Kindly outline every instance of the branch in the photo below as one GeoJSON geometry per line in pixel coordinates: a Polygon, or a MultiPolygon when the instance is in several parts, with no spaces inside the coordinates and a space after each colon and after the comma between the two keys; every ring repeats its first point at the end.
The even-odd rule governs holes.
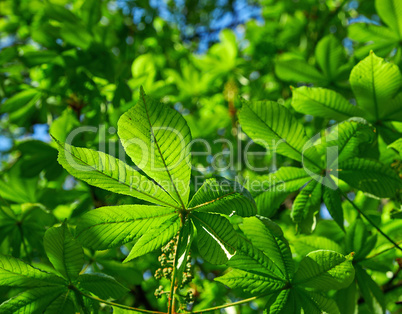
{"type": "Polygon", "coordinates": [[[259,295],[261,296],[250,297],[250,298],[239,301],[210,308],[202,310],[194,311],[187,311],[184,313],[198,314],[207,313],[205,312],[210,312],[221,309],[234,306],[239,305],[253,301],[262,297],[264,297],[274,293],[277,291],[272,291],[270,292],[265,294],[259,295]]]}
{"type": "Polygon", "coordinates": [[[171,280],[171,284],[170,291],[168,299],[168,314],[174,314],[176,313],[175,308],[175,300],[174,295],[176,291],[178,284],[176,284],[177,270],[177,265],[179,256],[178,256],[181,239],[181,235],[183,224],[183,215],[181,215],[181,220],[180,231],[178,235],[177,245],[176,246],[173,265],[173,270],[171,280]]]}
{"type": "Polygon", "coordinates": [[[85,293],[81,291],[77,288],[75,287],[71,287],[73,290],[86,297],[99,302],[102,303],[112,306],[128,310],[135,311],[142,313],[155,314],[165,314],[167,313],[156,311],[146,310],[132,307],[104,300],[99,298],[85,293]]]}
{"type": "MultiPolygon", "coordinates": [[[[374,254],[365,258],[365,260],[374,258],[386,252],[388,252],[388,251],[393,249],[394,247],[395,249],[395,245],[394,245],[390,247],[385,249],[384,250],[374,254]]],[[[402,244],[402,240],[401,240],[395,243],[399,244],[402,244]]]]}

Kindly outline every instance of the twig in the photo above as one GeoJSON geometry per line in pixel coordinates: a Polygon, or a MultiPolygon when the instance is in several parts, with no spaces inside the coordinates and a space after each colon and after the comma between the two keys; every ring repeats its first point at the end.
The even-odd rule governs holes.
{"type": "Polygon", "coordinates": [[[206,309],[197,311],[187,311],[184,313],[199,314],[200,314],[217,310],[233,306],[239,305],[253,301],[262,297],[264,297],[274,293],[277,291],[273,291],[259,296],[251,297],[250,298],[235,302],[227,304],[206,309]]]}
{"type": "Polygon", "coordinates": [[[377,231],[381,234],[391,243],[397,248],[401,251],[402,251],[402,248],[393,240],[386,234],[369,218],[354,202],[350,200],[344,192],[340,189],[339,190],[342,196],[357,210],[359,214],[365,218],[377,231]]]}
{"type": "Polygon", "coordinates": [[[176,292],[178,284],[176,284],[177,269],[177,265],[179,256],[179,250],[181,239],[181,233],[183,225],[183,217],[181,214],[181,224],[180,231],[178,237],[173,264],[173,270],[172,274],[171,281],[170,293],[168,299],[168,314],[174,314],[176,313],[175,308],[175,300],[174,295],[176,292]]]}
{"type": "Polygon", "coordinates": [[[77,288],[75,287],[71,287],[71,288],[83,296],[105,304],[124,309],[129,310],[135,311],[143,313],[161,314],[165,314],[167,313],[156,311],[146,310],[132,307],[104,300],[99,298],[85,293],[81,291],[77,288]]]}
{"type": "MultiPolygon", "coordinates": [[[[376,257],[388,251],[393,249],[394,247],[395,249],[395,245],[394,245],[390,247],[385,249],[384,250],[374,254],[365,258],[367,261],[367,259],[371,259],[376,257]]],[[[402,243],[402,239],[401,241],[396,242],[397,244],[401,244],[402,243]]]]}

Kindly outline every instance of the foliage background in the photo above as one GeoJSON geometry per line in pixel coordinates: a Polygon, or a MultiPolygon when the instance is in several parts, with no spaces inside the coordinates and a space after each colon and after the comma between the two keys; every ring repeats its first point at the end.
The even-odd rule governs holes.
{"type": "MultiPolygon", "coordinates": [[[[50,265],[43,250],[43,235],[49,227],[66,219],[73,228],[81,214],[91,209],[106,205],[142,203],[136,199],[107,192],[74,179],[58,164],[56,146],[51,141],[49,133],[63,141],[73,129],[81,125],[96,126],[100,132],[79,134],[73,145],[116,152],[120,144],[116,132],[118,118],[138,100],[140,85],[150,95],[173,107],[185,117],[194,138],[202,138],[212,142],[217,139],[227,139],[235,145],[235,168],[217,172],[213,166],[230,164],[229,156],[214,160],[211,156],[227,151],[228,147],[219,143],[213,145],[211,155],[192,159],[198,169],[195,174],[206,178],[217,175],[232,179],[247,173],[244,161],[237,153],[237,146],[244,147],[249,138],[240,128],[236,114],[241,105],[238,95],[251,100],[274,100],[290,109],[303,124],[310,136],[335,123],[334,119],[316,117],[296,112],[291,105],[291,86],[322,86],[338,92],[353,102],[354,97],[348,81],[351,69],[371,51],[402,68],[402,38],[391,34],[395,30],[377,10],[375,1],[260,0],[216,1],[141,1],[0,0],[0,92],[1,102],[0,139],[1,165],[0,196],[16,214],[16,228],[2,227],[0,233],[1,253],[15,256],[34,264],[50,265]],[[341,50],[336,74],[327,72],[320,65],[317,50],[322,38],[332,38],[341,50]]],[[[131,291],[118,302],[131,306],[163,309],[165,303],[152,295],[159,284],[153,277],[159,251],[140,258],[134,263],[120,264],[128,252],[126,247],[114,250],[98,252],[85,250],[87,268],[113,275],[131,291]]],[[[379,235],[376,243],[362,267],[367,268],[375,286],[382,287],[384,295],[379,297],[389,311],[401,311],[402,279],[396,259],[402,255],[394,248],[376,257],[376,253],[389,247],[389,243],[379,235]]],[[[226,267],[215,267],[198,259],[194,260],[196,276],[192,284],[198,309],[236,301],[246,296],[239,290],[230,290],[212,279],[222,274],[226,267]]],[[[396,242],[402,239],[401,212],[397,197],[392,200],[379,200],[346,188],[351,198],[396,242]]],[[[377,159],[401,172],[400,154],[386,147],[400,137],[401,123],[372,121],[381,131],[381,138],[364,153],[366,157],[377,159]]],[[[290,242],[297,261],[307,253],[290,217],[290,211],[296,193],[292,193],[272,216],[285,232],[285,236],[290,242]]],[[[322,203],[314,236],[330,239],[343,246],[344,237],[322,203]]],[[[282,166],[297,165],[292,159],[280,156],[274,164],[267,155],[252,161],[256,166],[268,164],[272,172],[282,166]]],[[[232,310],[243,313],[252,313],[263,307],[263,299],[232,310]]],[[[351,226],[357,215],[346,201],[343,205],[347,226],[351,226]]],[[[357,298],[359,313],[374,311],[361,292],[357,298]]],[[[4,301],[16,292],[1,286],[0,301],[4,301]]],[[[397,24],[401,24],[401,1],[393,1],[399,5],[397,24]]],[[[378,288],[373,288],[371,294],[382,293],[378,288]]],[[[367,223],[367,232],[376,232],[367,223]]],[[[263,151],[254,143],[252,150],[263,151]]]]}

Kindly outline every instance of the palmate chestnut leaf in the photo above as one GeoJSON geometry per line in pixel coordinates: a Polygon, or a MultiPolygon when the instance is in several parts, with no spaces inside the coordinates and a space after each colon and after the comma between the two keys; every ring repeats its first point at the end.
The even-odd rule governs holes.
{"type": "Polygon", "coordinates": [[[259,217],[244,218],[240,228],[244,235],[240,237],[239,252],[227,263],[234,269],[222,276],[215,279],[233,288],[240,288],[255,295],[266,295],[270,297],[265,307],[265,313],[298,313],[302,309],[307,313],[340,313],[334,300],[329,299],[321,292],[329,290],[338,290],[348,287],[354,279],[355,271],[352,262],[352,255],[346,256],[334,251],[326,250],[313,251],[303,258],[296,272],[289,246],[280,227],[267,218],[259,217]]]}
{"type": "Polygon", "coordinates": [[[152,99],[141,89],[139,103],[120,117],[118,125],[118,134],[127,153],[133,161],[146,175],[142,174],[122,161],[104,153],[59,143],[59,161],[65,169],[77,178],[97,187],[138,198],[157,205],[124,205],[98,208],[83,215],[77,229],[77,237],[84,246],[98,250],[110,248],[135,241],[135,245],[125,260],[127,262],[135,258],[160,248],[179,233],[183,232],[183,226],[188,220],[196,227],[198,236],[197,241],[201,255],[208,261],[215,264],[224,264],[235,253],[237,244],[237,234],[228,220],[221,215],[253,216],[256,212],[255,203],[249,192],[239,184],[225,179],[208,179],[189,202],[189,187],[191,171],[191,155],[188,149],[191,139],[190,131],[184,118],[176,111],[152,99]]]}
{"type": "Polygon", "coordinates": [[[0,255],[0,286],[23,288],[23,291],[0,305],[0,313],[29,313],[33,311],[44,313],[75,313],[75,304],[78,291],[95,295],[106,299],[110,298],[117,299],[123,296],[128,290],[112,277],[100,273],[80,274],[84,264],[84,253],[80,244],[74,239],[65,223],[60,226],[49,228],[44,236],[44,246],[48,257],[54,269],[51,273],[32,266],[18,259],[8,256],[0,255]]]}

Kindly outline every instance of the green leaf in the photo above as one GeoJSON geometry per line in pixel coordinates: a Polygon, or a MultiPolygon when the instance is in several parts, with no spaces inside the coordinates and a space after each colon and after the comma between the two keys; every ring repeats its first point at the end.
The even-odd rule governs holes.
{"type": "Polygon", "coordinates": [[[44,245],[48,258],[56,270],[65,278],[71,281],[77,278],[84,264],[84,254],[81,245],[73,237],[68,229],[67,225],[64,223],[59,227],[53,227],[47,230],[44,237],[44,245]]]}
{"type": "Polygon", "coordinates": [[[45,175],[48,180],[54,180],[60,176],[63,171],[62,167],[60,165],[57,161],[57,157],[58,151],[46,143],[38,140],[29,140],[23,142],[16,147],[21,153],[21,170],[24,177],[31,178],[39,175],[43,170],[45,173],[45,175]]]}
{"type": "Polygon", "coordinates": [[[326,137],[325,147],[327,148],[327,162],[329,163],[328,168],[332,168],[336,166],[338,162],[359,156],[359,145],[363,143],[369,143],[373,141],[375,136],[375,131],[367,122],[367,121],[361,118],[352,118],[347,121],[345,121],[334,126],[326,137]],[[334,150],[328,149],[332,147],[336,148],[334,150]]]}
{"type": "Polygon", "coordinates": [[[348,36],[353,40],[364,44],[363,46],[356,49],[354,53],[359,59],[366,57],[368,53],[372,50],[378,55],[384,57],[388,56],[392,49],[394,49],[398,44],[398,38],[397,34],[390,29],[386,27],[372,24],[360,23],[354,23],[348,26],[348,36]]]}
{"type": "Polygon", "coordinates": [[[143,85],[147,88],[152,88],[157,70],[155,62],[155,57],[150,53],[142,54],[135,58],[132,64],[131,70],[135,87],[143,85]]]}
{"type": "Polygon", "coordinates": [[[352,158],[339,164],[339,179],[346,181],[350,185],[355,188],[383,198],[392,197],[397,193],[397,190],[402,188],[402,184],[400,179],[396,173],[390,168],[374,160],[370,160],[358,158],[352,158]]]}
{"type": "Polygon", "coordinates": [[[315,180],[311,180],[300,192],[297,196],[293,203],[291,215],[292,220],[297,224],[297,228],[300,232],[305,233],[311,233],[314,223],[315,219],[315,215],[319,210],[321,202],[322,183],[315,180]]]}
{"type": "Polygon", "coordinates": [[[71,290],[66,290],[68,291],[65,291],[55,299],[52,303],[47,306],[45,314],[49,314],[53,313],[58,314],[68,314],[75,313],[76,311],[72,293],[71,294],[71,290]]]}
{"type": "Polygon", "coordinates": [[[339,72],[339,70],[346,62],[345,51],[343,46],[335,36],[331,34],[324,37],[318,42],[315,52],[316,59],[318,64],[324,73],[328,78],[332,80],[336,78],[339,72]]]}
{"type": "Polygon", "coordinates": [[[339,290],[336,294],[335,297],[340,313],[345,314],[355,314],[357,310],[357,298],[358,296],[357,291],[357,287],[356,282],[352,282],[352,284],[347,288],[339,290]]]}
{"type": "Polygon", "coordinates": [[[293,277],[294,269],[294,263],[292,259],[292,255],[287,240],[284,238],[283,233],[280,227],[269,219],[264,217],[252,217],[248,218],[244,218],[240,228],[246,236],[256,248],[265,253],[267,257],[273,261],[281,271],[282,276],[288,280],[293,277]]]}
{"type": "Polygon", "coordinates": [[[73,24],[66,22],[67,23],[63,23],[60,32],[60,36],[68,43],[74,46],[77,46],[82,49],[87,50],[90,46],[93,39],[92,35],[83,27],[82,23],[77,24],[73,24]]]}
{"type": "Polygon", "coordinates": [[[202,257],[209,262],[217,265],[226,263],[235,254],[238,240],[237,234],[228,220],[220,215],[200,212],[192,212],[190,217],[197,230],[197,242],[199,251],[202,257]]]}
{"type": "MultiPolygon", "coordinates": [[[[191,69],[193,73],[188,74],[182,66],[183,77],[184,81],[188,81],[191,83],[195,83],[194,75],[199,80],[205,79],[211,77],[214,79],[230,74],[239,62],[238,55],[239,45],[236,39],[235,33],[229,29],[224,29],[219,34],[219,38],[220,42],[216,43],[210,47],[208,54],[201,56],[199,55],[192,58],[193,63],[204,72],[199,79],[198,75],[194,74],[195,71],[189,66],[185,67],[191,69]]],[[[202,84],[193,85],[191,85],[193,90],[202,84]]]]}
{"type": "Polygon", "coordinates": [[[353,223],[348,229],[346,235],[345,241],[346,245],[346,250],[355,252],[354,259],[355,261],[359,261],[365,258],[375,246],[377,238],[376,235],[370,236],[366,226],[361,219],[356,219],[353,223]]]}
{"type": "Polygon", "coordinates": [[[319,250],[321,249],[334,251],[340,253],[344,252],[339,244],[328,238],[320,236],[312,236],[308,236],[298,237],[293,241],[291,243],[295,250],[300,256],[304,256],[313,251],[319,250]]]}
{"type": "Polygon", "coordinates": [[[49,133],[59,141],[65,141],[67,137],[73,129],[79,127],[80,123],[76,116],[76,115],[71,108],[66,108],[59,117],[54,120],[50,126],[49,133]]]}
{"type": "Polygon", "coordinates": [[[398,35],[401,40],[402,36],[402,3],[398,0],[376,0],[375,3],[376,10],[381,19],[398,35]]]}
{"type": "Polygon", "coordinates": [[[7,200],[17,203],[36,203],[38,200],[38,178],[27,179],[23,177],[23,171],[21,162],[17,162],[1,177],[0,184],[0,193],[1,197],[7,200]]]}
{"type": "Polygon", "coordinates": [[[385,297],[382,291],[375,281],[371,277],[369,274],[358,265],[356,267],[356,277],[359,288],[362,295],[371,313],[377,314],[381,314],[385,313],[386,309],[386,302],[385,297]]]}
{"type": "Polygon", "coordinates": [[[302,307],[304,311],[304,313],[315,314],[327,313],[332,314],[341,314],[339,310],[335,301],[326,297],[319,293],[304,290],[297,287],[295,290],[300,301],[302,307]]]}
{"type": "MultiPolygon", "coordinates": [[[[26,313],[48,313],[47,310],[51,310],[60,305],[60,299],[59,299],[62,295],[66,295],[67,291],[67,287],[63,286],[52,286],[50,287],[38,287],[34,289],[30,289],[23,292],[5,302],[0,305],[0,312],[8,314],[15,313],[21,314],[26,313]]],[[[71,303],[67,302],[62,309],[61,313],[66,313],[66,308],[71,310],[71,303]]],[[[55,312],[49,312],[52,313],[57,313],[55,312]]]]}
{"type": "Polygon", "coordinates": [[[236,182],[221,178],[207,179],[193,197],[188,206],[188,210],[193,210],[201,212],[213,212],[228,215],[238,215],[243,217],[256,215],[256,208],[254,200],[250,194],[246,189],[236,182]]]}
{"type": "Polygon", "coordinates": [[[6,65],[7,63],[11,61],[18,56],[18,51],[17,47],[13,46],[9,46],[2,49],[2,53],[0,56],[0,65],[6,65]]]}
{"type": "Polygon", "coordinates": [[[189,193],[189,184],[191,173],[191,156],[190,149],[191,136],[190,131],[184,118],[176,111],[160,103],[147,96],[141,88],[139,103],[120,117],[118,124],[118,134],[127,153],[136,165],[163,187],[183,208],[187,204],[189,193]]]}
{"type": "Polygon", "coordinates": [[[10,98],[5,101],[1,106],[0,109],[0,113],[7,113],[14,112],[24,107],[29,105],[34,104],[38,101],[41,95],[39,91],[35,89],[27,89],[15,94],[10,98]]]}
{"type": "Polygon", "coordinates": [[[90,211],[82,216],[77,228],[77,239],[86,246],[96,250],[100,250],[118,246],[132,241],[142,236],[154,225],[159,225],[165,221],[170,219],[175,216],[174,209],[157,206],[135,205],[122,205],[118,206],[103,207],[90,211]]]}
{"type": "Polygon", "coordinates": [[[340,227],[344,232],[344,226],[344,216],[342,207],[341,196],[338,190],[338,188],[332,180],[331,179],[332,184],[331,187],[325,186],[323,186],[323,200],[331,216],[334,220],[340,227]]]}
{"type": "Polygon", "coordinates": [[[177,270],[177,281],[182,282],[183,273],[186,267],[187,263],[187,258],[189,255],[192,243],[194,239],[194,229],[193,224],[190,219],[186,219],[186,220],[183,226],[180,230],[179,238],[179,244],[177,250],[178,257],[176,266],[177,270]]]}
{"type": "Polygon", "coordinates": [[[99,297],[103,299],[108,299],[110,298],[115,299],[120,299],[123,295],[129,291],[128,289],[119,283],[112,277],[102,273],[92,273],[88,274],[83,274],[78,277],[79,287],[89,291],[99,297]]]}
{"type": "Polygon", "coordinates": [[[340,94],[334,91],[327,89],[315,87],[315,88],[303,86],[298,88],[292,89],[293,96],[292,97],[292,105],[295,109],[297,111],[302,113],[334,120],[340,121],[356,116],[363,116],[366,114],[357,107],[352,105],[351,103],[340,94]]]}
{"type": "Polygon", "coordinates": [[[348,287],[354,279],[355,272],[351,260],[350,256],[346,257],[339,253],[332,251],[320,250],[309,253],[301,262],[298,269],[293,278],[293,284],[296,285],[323,291],[334,289],[336,290],[348,287]]]}
{"type": "Polygon", "coordinates": [[[18,259],[8,256],[0,255],[0,286],[23,287],[33,287],[48,286],[63,285],[66,281],[59,277],[41,270],[27,264],[18,259]]]}
{"type": "Polygon", "coordinates": [[[238,245],[236,255],[232,257],[228,264],[231,267],[262,276],[267,276],[269,280],[274,279],[285,282],[286,278],[278,264],[275,264],[273,260],[259,249],[252,245],[250,241],[240,235],[238,238],[238,245]]]}
{"type": "Polygon", "coordinates": [[[373,51],[379,56],[382,57],[389,57],[389,55],[396,46],[397,42],[393,41],[387,42],[382,41],[380,42],[376,42],[366,45],[363,46],[357,49],[356,50],[355,56],[360,59],[364,59],[367,55],[373,51]]]}
{"type": "Polygon", "coordinates": [[[53,64],[57,64],[61,66],[64,66],[64,61],[57,52],[53,51],[46,50],[43,50],[39,51],[29,51],[25,53],[22,57],[23,62],[28,66],[26,67],[32,67],[40,65],[49,63],[53,64]]]}
{"type": "Polygon", "coordinates": [[[250,102],[242,100],[243,104],[239,114],[239,119],[243,129],[254,141],[272,151],[281,154],[298,161],[307,161],[318,167],[316,161],[319,156],[314,146],[307,150],[304,148],[308,140],[303,127],[295,117],[290,112],[287,108],[277,103],[269,101],[256,101],[250,102]]]}
{"type": "Polygon", "coordinates": [[[402,92],[398,93],[395,97],[390,100],[389,101],[386,106],[384,106],[380,112],[380,118],[384,121],[397,121],[402,122],[402,105],[401,107],[402,99],[402,92]]]}
{"type": "Polygon", "coordinates": [[[0,196],[0,226],[4,227],[5,226],[12,224],[16,224],[16,222],[18,218],[16,214],[11,208],[9,204],[0,196]]]}
{"type": "Polygon", "coordinates": [[[388,144],[388,148],[392,148],[396,150],[399,154],[401,157],[402,155],[402,138],[399,139],[389,145],[388,144]]]}
{"type": "Polygon", "coordinates": [[[86,182],[91,185],[117,193],[131,196],[161,205],[177,206],[176,202],[159,186],[126,164],[122,161],[102,152],[95,151],[85,148],[76,147],[58,142],[59,146],[59,154],[58,161],[69,173],[77,178],[86,182]]]}
{"type": "Polygon", "coordinates": [[[247,237],[238,236],[238,243],[236,255],[232,257],[228,263],[234,270],[216,279],[232,288],[240,288],[253,294],[259,294],[282,290],[288,283],[288,274],[293,274],[293,262],[291,258],[290,250],[283,236],[282,232],[278,226],[265,218],[258,219],[254,217],[243,219],[243,224],[239,226],[247,237]]]}
{"type": "Polygon", "coordinates": [[[367,116],[370,121],[377,121],[381,116],[381,110],[380,106],[386,106],[387,102],[396,95],[400,88],[402,80],[401,74],[397,65],[389,63],[371,52],[369,56],[356,65],[353,69],[350,76],[350,84],[357,100],[357,105],[367,113],[367,116]]]}
{"type": "Polygon", "coordinates": [[[141,312],[133,310],[128,310],[117,307],[116,306],[112,306],[113,310],[113,313],[116,314],[140,314],[144,312],[141,312]]]}
{"type": "Polygon", "coordinates": [[[375,43],[382,42],[392,42],[395,44],[398,40],[398,36],[390,29],[386,27],[373,24],[365,23],[353,23],[348,26],[348,36],[353,40],[362,43],[366,43],[369,45],[371,41],[375,43]]]}
{"type": "Polygon", "coordinates": [[[135,258],[155,250],[166,244],[169,240],[175,236],[180,227],[180,219],[178,215],[174,215],[158,224],[154,221],[152,225],[136,243],[132,249],[130,253],[124,261],[127,262],[135,258]]]}
{"type": "Polygon", "coordinates": [[[74,24],[78,23],[79,21],[78,17],[73,13],[69,10],[61,5],[51,4],[53,3],[47,3],[44,9],[45,14],[49,17],[48,18],[56,20],[60,22],[66,22],[74,24]]]}
{"type": "Polygon", "coordinates": [[[280,79],[284,81],[295,82],[301,82],[317,84],[322,85],[327,85],[328,82],[326,77],[321,73],[314,67],[308,64],[305,60],[294,59],[292,60],[281,60],[275,63],[275,72],[280,79]]]}
{"type": "Polygon", "coordinates": [[[222,276],[214,279],[224,284],[233,289],[235,288],[239,288],[245,291],[249,292],[254,295],[258,295],[270,292],[277,291],[281,289],[285,286],[285,283],[274,278],[261,275],[237,269],[235,269],[222,276]]]}
{"type": "Polygon", "coordinates": [[[248,179],[246,185],[249,186],[255,199],[259,214],[268,218],[274,215],[279,207],[290,193],[294,192],[300,189],[307,181],[311,179],[310,175],[303,169],[294,167],[280,167],[276,172],[261,176],[254,176],[248,179]]]}
{"type": "Polygon", "coordinates": [[[271,299],[268,303],[265,308],[264,313],[275,314],[300,313],[301,311],[300,304],[296,298],[295,293],[293,289],[287,289],[281,291],[271,299]]]}
{"type": "Polygon", "coordinates": [[[102,11],[101,4],[99,1],[95,0],[87,0],[82,4],[81,8],[82,16],[83,21],[85,21],[87,26],[90,28],[97,24],[101,18],[102,16],[102,11]]]}

